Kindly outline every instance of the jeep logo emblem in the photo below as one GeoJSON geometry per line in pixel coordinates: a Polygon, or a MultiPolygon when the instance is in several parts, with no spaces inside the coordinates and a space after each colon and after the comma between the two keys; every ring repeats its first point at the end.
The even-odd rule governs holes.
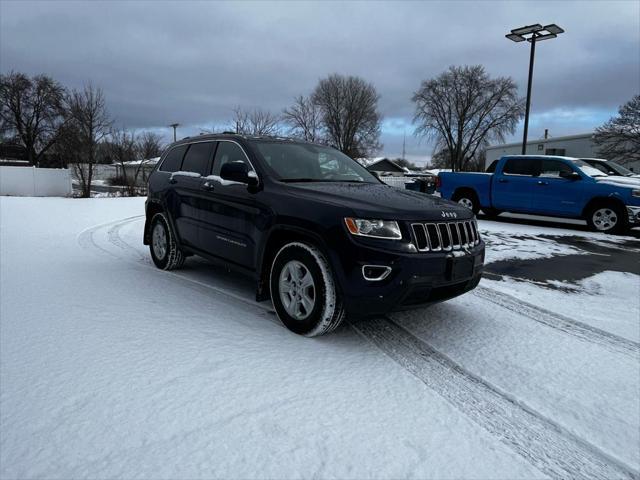
{"type": "Polygon", "coordinates": [[[444,218],[457,218],[457,213],[455,212],[451,212],[441,211],[441,216],[444,218]]]}

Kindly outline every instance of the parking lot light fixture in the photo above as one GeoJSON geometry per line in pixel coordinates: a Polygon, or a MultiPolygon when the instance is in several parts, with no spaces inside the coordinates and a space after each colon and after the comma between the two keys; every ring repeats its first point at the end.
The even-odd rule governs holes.
{"type": "Polygon", "coordinates": [[[543,27],[540,23],[512,29],[509,33],[505,35],[506,38],[517,43],[525,41],[529,42],[531,46],[527,90],[524,127],[522,149],[522,154],[526,155],[526,149],[530,108],[532,81],[535,52],[535,46],[537,42],[556,38],[559,34],[564,33],[564,30],[556,24],[549,24],[543,27]]]}

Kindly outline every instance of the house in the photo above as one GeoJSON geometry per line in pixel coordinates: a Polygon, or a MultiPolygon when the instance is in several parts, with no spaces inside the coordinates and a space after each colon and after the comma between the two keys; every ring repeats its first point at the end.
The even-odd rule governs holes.
{"type": "Polygon", "coordinates": [[[380,177],[386,177],[391,176],[402,177],[409,172],[409,170],[396,164],[396,163],[386,158],[382,158],[382,159],[375,161],[367,166],[366,167],[369,171],[376,174],[380,177]]]}

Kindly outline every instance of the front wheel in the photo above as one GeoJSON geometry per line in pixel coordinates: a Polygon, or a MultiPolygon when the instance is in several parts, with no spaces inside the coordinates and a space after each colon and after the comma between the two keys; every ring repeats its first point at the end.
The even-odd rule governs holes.
{"type": "Polygon", "coordinates": [[[592,230],[599,231],[605,233],[618,233],[624,231],[626,224],[626,220],[623,209],[616,205],[598,204],[590,208],[587,214],[586,219],[589,226],[592,230]]]}
{"type": "Polygon", "coordinates": [[[270,289],[272,301],[278,317],[287,328],[295,333],[311,337],[328,333],[338,327],[344,317],[344,309],[328,262],[323,254],[313,245],[301,242],[292,242],[280,248],[273,261],[270,274],[270,289]]]}

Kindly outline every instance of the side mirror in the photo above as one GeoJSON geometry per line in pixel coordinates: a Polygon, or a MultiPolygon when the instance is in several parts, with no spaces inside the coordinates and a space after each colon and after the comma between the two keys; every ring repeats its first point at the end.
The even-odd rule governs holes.
{"type": "Polygon", "coordinates": [[[579,173],[575,171],[568,172],[564,171],[560,171],[560,177],[570,180],[574,180],[573,181],[582,179],[579,173]]]}
{"type": "Polygon", "coordinates": [[[242,183],[246,184],[250,186],[254,186],[258,184],[258,177],[254,171],[249,171],[247,164],[243,162],[230,162],[222,165],[220,175],[220,177],[224,180],[242,183]]]}

